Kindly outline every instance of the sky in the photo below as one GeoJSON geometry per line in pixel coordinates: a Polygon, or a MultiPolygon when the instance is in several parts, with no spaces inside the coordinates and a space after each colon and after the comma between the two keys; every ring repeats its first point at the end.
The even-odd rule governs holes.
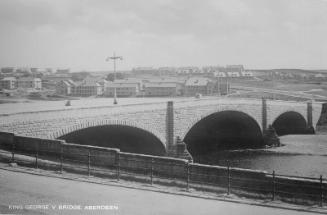
{"type": "Polygon", "coordinates": [[[327,0],[143,0],[0,0],[0,66],[31,67],[71,68],[73,70],[103,70],[112,69],[114,63],[104,61],[108,56],[112,56],[114,51],[118,55],[123,57],[122,61],[117,62],[117,69],[130,69],[134,67],[189,66],[225,65],[230,64],[242,64],[248,69],[293,68],[308,69],[327,69],[327,0]]]}

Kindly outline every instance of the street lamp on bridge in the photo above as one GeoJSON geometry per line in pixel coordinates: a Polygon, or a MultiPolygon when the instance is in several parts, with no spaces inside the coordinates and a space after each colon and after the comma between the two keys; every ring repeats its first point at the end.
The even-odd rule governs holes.
{"type": "MultiPolygon", "coordinates": [[[[109,57],[106,58],[106,61],[113,60],[114,64],[114,76],[113,83],[116,79],[116,60],[123,60],[123,57],[121,56],[116,56],[114,51],[113,56],[109,57]]],[[[117,101],[116,88],[114,84],[114,100],[113,104],[117,104],[118,103],[117,101]]]]}

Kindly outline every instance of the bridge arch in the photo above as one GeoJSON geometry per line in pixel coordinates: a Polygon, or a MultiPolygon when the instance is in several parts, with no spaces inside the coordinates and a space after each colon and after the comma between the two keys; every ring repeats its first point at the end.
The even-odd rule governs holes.
{"type": "Polygon", "coordinates": [[[184,141],[187,145],[188,149],[195,161],[201,162],[202,158],[214,160],[218,153],[223,150],[247,148],[255,148],[263,145],[263,137],[260,125],[253,117],[241,111],[229,110],[223,110],[225,111],[216,112],[203,117],[194,124],[187,132],[184,138],[184,141]]]}
{"type": "MultiPolygon", "coordinates": [[[[305,118],[301,113],[291,110],[282,113],[273,120],[272,126],[275,128],[277,135],[281,136],[289,134],[307,134],[311,132],[308,130],[307,122],[305,118]]],[[[311,131],[312,132],[314,133],[314,131],[311,131]]]]}
{"type": "Polygon", "coordinates": [[[232,108],[232,109],[228,106],[218,106],[218,108],[216,108],[213,110],[207,111],[198,116],[194,117],[195,118],[190,117],[190,120],[189,120],[181,131],[177,131],[177,136],[180,136],[183,140],[191,129],[193,127],[199,122],[204,119],[214,114],[216,114],[222,112],[237,112],[242,113],[248,116],[254,120],[261,130],[262,130],[261,120],[261,111],[259,114],[257,110],[255,110],[255,107],[251,108],[255,111],[251,111],[251,109],[245,110],[239,110],[242,108],[232,108]]]}
{"type": "Polygon", "coordinates": [[[95,121],[85,121],[78,124],[72,125],[56,131],[48,135],[53,139],[63,139],[69,142],[84,144],[93,145],[116,148],[120,148],[121,151],[145,154],[158,155],[165,155],[166,151],[165,138],[158,132],[141,123],[137,123],[119,120],[99,120],[95,121]],[[94,144],[89,144],[86,140],[91,137],[94,139],[94,144]],[[102,140],[99,139],[101,134],[103,136],[102,140]],[[121,140],[122,145],[117,144],[121,140]],[[131,144],[126,143],[129,139],[131,144]]]}

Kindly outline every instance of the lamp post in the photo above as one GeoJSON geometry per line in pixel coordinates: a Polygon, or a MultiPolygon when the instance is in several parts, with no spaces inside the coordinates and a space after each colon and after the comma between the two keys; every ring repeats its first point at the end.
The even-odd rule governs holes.
{"type": "MultiPolygon", "coordinates": [[[[106,61],[113,60],[114,64],[114,76],[113,83],[116,79],[116,60],[123,60],[123,57],[121,56],[116,56],[115,53],[116,52],[114,52],[112,57],[108,57],[106,60],[106,61]]],[[[118,103],[117,101],[116,88],[114,84],[114,100],[113,104],[117,104],[118,103]]]]}

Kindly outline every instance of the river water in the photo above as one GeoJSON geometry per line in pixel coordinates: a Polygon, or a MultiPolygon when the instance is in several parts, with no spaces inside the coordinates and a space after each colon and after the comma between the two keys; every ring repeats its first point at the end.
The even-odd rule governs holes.
{"type": "Polygon", "coordinates": [[[287,136],[281,137],[281,142],[285,145],[281,147],[269,149],[245,150],[221,151],[204,158],[199,158],[196,162],[216,165],[227,166],[228,164],[233,167],[237,167],[249,169],[263,170],[271,173],[275,170],[276,174],[311,177],[318,177],[322,175],[327,178],[327,135],[291,135],[287,136]]]}

